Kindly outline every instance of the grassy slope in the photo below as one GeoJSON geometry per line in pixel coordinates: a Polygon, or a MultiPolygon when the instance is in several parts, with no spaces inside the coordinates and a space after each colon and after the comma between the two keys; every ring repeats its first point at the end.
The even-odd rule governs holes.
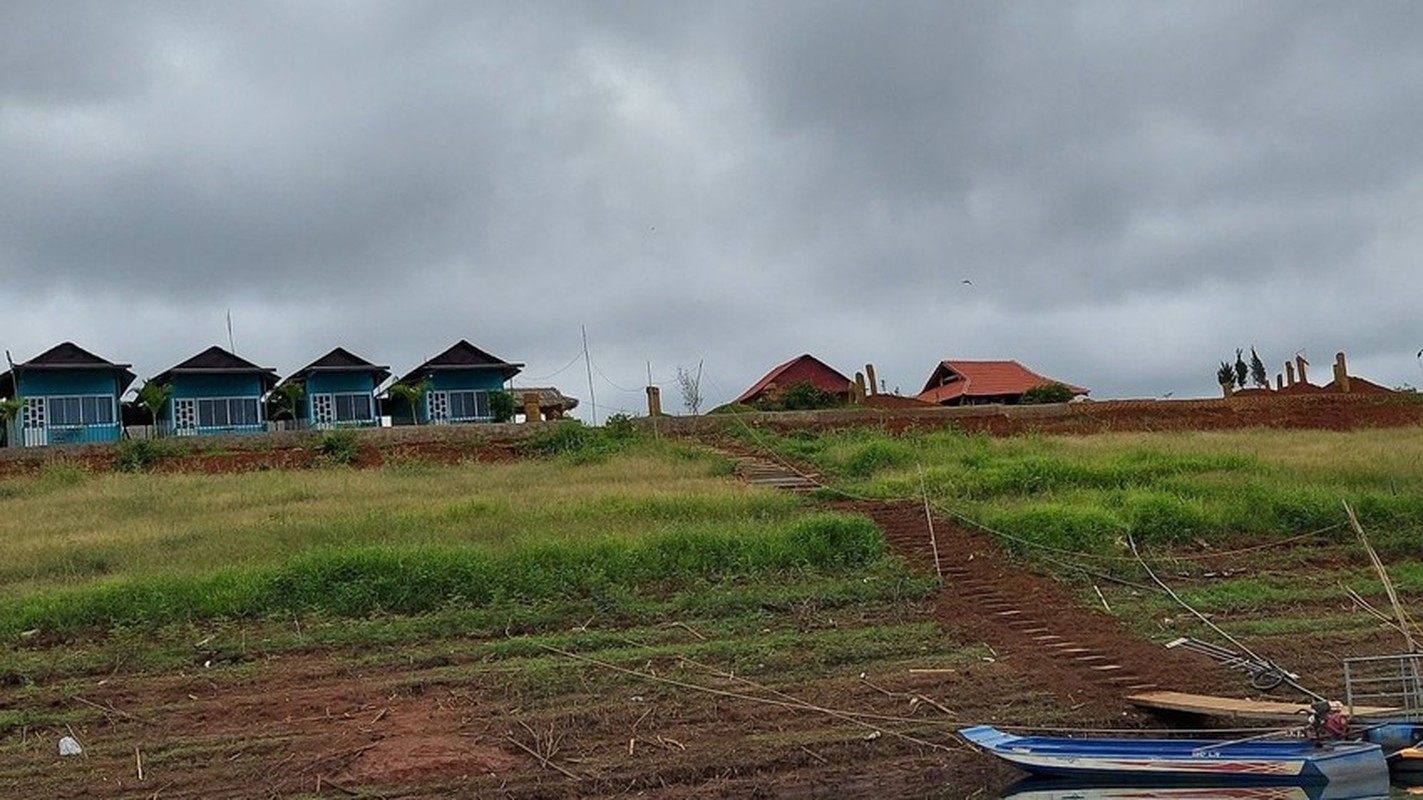
{"type": "Polygon", "coordinates": [[[855,494],[883,498],[919,498],[922,484],[942,509],[1014,536],[1079,552],[1112,553],[1128,532],[1143,544],[1175,545],[1240,536],[1284,536],[1335,526],[1343,521],[1341,500],[1352,502],[1366,526],[1379,529],[1377,546],[1409,552],[1423,528],[1423,428],[1345,433],[1265,430],[1212,433],[1133,433],[1070,437],[1022,436],[1003,439],[938,432],[892,437],[865,430],[810,436],[749,435],[747,440],[811,462],[832,476],[838,489],[855,494]]]}
{"type": "MultiPolygon", "coordinates": [[[[1025,436],[1003,439],[938,432],[893,437],[862,431],[782,437],[748,433],[747,441],[811,462],[828,475],[837,491],[884,498],[919,497],[922,485],[941,512],[997,530],[1001,542],[1024,559],[1082,581],[1084,604],[1101,602],[1080,571],[1062,568],[1066,562],[1150,586],[1125,543],[1129,533],[1168,582],[1193,606],[1266,652],[1283,652],[1327,681],[1336,679],[1339,657],[1403,650],[1402,638],[1353,607],[1342,587],[1353,588],[1387,613],[1389,605],[1377,576],[1347,525],[1342,502],[1352,504],[1414,617],[1421,617],[1417,599],[1423,592],[1423,552],[1417,544],[1423,532],[1423,428],[1346,432],[1259,430],[1220,432],[1128,433],[1065,437],[1025,436]]],[[[1136,590],[1094,578],[1114,613],[1146,635],[1165,640],[1185,634],[1224,643],[1162,593],[1136,590]]]]}

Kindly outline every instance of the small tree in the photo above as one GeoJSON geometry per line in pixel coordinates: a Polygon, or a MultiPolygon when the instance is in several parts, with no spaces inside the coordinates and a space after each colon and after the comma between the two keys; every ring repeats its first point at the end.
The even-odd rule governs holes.
{"type": "Polygon", "coordinates": [[[1233,386],[1234,382],[1235,372],[1234,368],[1229,362],[1221,361],[1217,371],[1217,382],[1222,386],[1233,386]]]}
{"type": "Polygon", "coordinates": [[[1032,387],[1023,393],[1019,402],[1026,405],[1037,404],[1063,403],[1070,402],[1074,396],[1073,390],[1061,383],[1053,382],[1032,387]]]}
{"type": "Polygon", "coordinates": [[[830,408],[841,405],[836,396],[816,386],[811,381],[799,381],[775,396],[769,404],[770,410],[812,410],[830,408]]]}
{"type": "Polygon", "coordinates": [[[397,383],[391,386],[388,391],[394,397],[401,400],[408,406],[413,424],[419,426],[419,406],[421,401],[431,385],[427,379],[417,384],[407,384],[397,383]]]}
{"type": "Polygon", "coordinates": [[[1250,374],[1252,383],[1257,387],[1264,388],[1269,388],[1269,378],[1264,363],[1256,351],[1255,347],[1252,346],[1251,351],[1252,357],[1250,361],[1250,374]]]}
{"type": "Polygon", "coordinates": [[[1234,383],[1241,389],[1245,389],[1249,372],[1249,368],[1243,359],[1243,350],[1237,347],[1236,358],[1233,368],[1234,376],[1234,383]]]}
{"type": "Polygon", "coordinates": [[[494,422],[499,423],[508,422],[514,418],[515,412],[515,403],[513,395],[509,391],[500,390],[489,393],[489,408],[494,422]]]}
{"type": "Polygon", "coordinates": [[[695,375],[679,365],[676,370],[676,379],[682,398],[684,406],[692,416],[696,416],[704,399],[700,390],[700,384],[702,369],[702,363],[700,360],[695,375]]]}
{"type": "Polygon", "coordinates": [[[273,420],[282,419],[295,420],[302,400],[305,395],[305,384],[296,380],[279,385],[273,392],[271,400],[273,412],[271,416],[273,420]]]}
{"type": "Polygon", "coordinates": [[[150,421],[155,435],[157,435],[159,422],[162,412],[172,395],[172,385],[165,383],[158,383],[149,379],[140,389],[137,395],[138,403],[150,413],[150,421]]]}

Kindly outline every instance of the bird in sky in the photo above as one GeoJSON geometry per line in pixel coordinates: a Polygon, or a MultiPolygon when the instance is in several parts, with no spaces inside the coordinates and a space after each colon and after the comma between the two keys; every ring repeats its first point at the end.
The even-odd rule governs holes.
{"type": "Polygon", "coordinates": [[[972,286],[973,284],[971,280],[967,279],[963,279],[961,282],[963,285],[972,286]]]}

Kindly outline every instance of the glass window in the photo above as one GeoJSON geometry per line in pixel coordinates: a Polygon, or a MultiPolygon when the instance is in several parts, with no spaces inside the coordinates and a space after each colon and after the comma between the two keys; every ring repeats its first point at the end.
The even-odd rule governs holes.
{"type": "Polygon", "coordinates": [[[449,391],[450,413],[450,419],[486,419],[490,417],[488,405],[488,393],[484,391],[449,391]]]}
{"type": "Polygon", "coordinates": [[[372,419],[371,408],[371,396],[367,394],[339,394],[334,396],[335,410],[335,419],[340,422],[361,421],[368,421],[372,419]]]}
{"type": "Polygon", "coordinates": [[[114,420],[113,398],[103,395],[48,398],[48,409],[49,424],[56,426],[75,426],[105,424],[112,424],[114,420]]]}
{"type": "Polygon", "coordinates": [[[213,427],[254,426],[259,423],[257,403],[257,398],[206,398],[197,400],[198,427],[213,427]]]}
{"type": "Polygon", "coordinates": [[[229,400],[229,416],[232,425],[239,425],[250,426],[258,424],[258,417],[257,400],[253,398],[234,398],[229,400]]]}

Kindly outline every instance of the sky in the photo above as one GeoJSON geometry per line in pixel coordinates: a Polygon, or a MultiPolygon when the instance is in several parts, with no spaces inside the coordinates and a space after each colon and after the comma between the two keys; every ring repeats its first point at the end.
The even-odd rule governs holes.
{"type": "Polygon", "coordinates": [[[1214,396],[1217,363],[1254,346],[1272,371],[1302,353],[1324,383],[1335,351],[1348,353],[1351,373],[1388,386],[1423,385],[1423,277],[1415,263],[1423,248],[1423,4],[1415,2],[976,2],[695,0],[474,2],[311,0],[192,2],[6,0],[0,8],[0,344],[19,362],[67,340],[149,377],[228,337],[239,355],[286,375],[339,345],[402,374],[462,338],[524,369],[516,385],[554,385],[583,401],[580,416],[643,412],[649,373],[670,412],[684,412],[675,372],[702,370],[703,410],[736,396],[776,364],[809,352],[850,376],[872,362],[886,390],[915,394],[942,358],[1012,358],[1101,398],[1214,396]]]}

